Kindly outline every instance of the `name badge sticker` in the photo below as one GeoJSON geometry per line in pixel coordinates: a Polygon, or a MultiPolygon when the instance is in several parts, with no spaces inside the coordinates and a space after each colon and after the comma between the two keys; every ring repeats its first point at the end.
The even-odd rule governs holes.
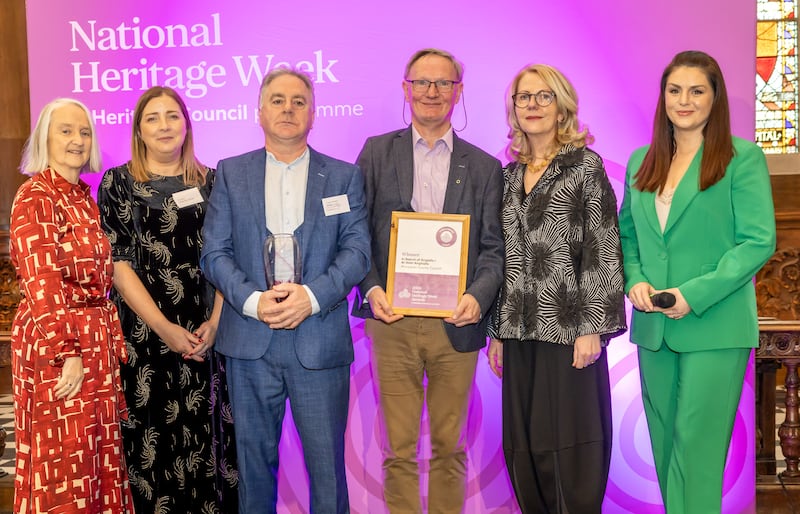
{"type": "Polygon", "coordinates": [[[326,216],[330,216],[350,212],[349,200],[346,194],[324,198],[322,200],[324,212],[326,216]]]}
{"type": "Polygon", "coordinates": [[[173,193],[172,197],[178,208],[182,208],[204,202],[204,199],[199,190],[198,187],[191,188],[173,193]]]}

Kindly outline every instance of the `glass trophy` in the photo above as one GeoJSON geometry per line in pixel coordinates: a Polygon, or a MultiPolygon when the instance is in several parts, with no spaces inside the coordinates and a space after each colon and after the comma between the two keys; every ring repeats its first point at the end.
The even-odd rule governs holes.
{"type": "Polygon", "coordinates": [[[275,285],[286,282],[301,284],[302,268],[302,261],[298,242],[292,234],[269,234],[264,244],[264,261],[267,287],[270,289],[275,285]]]}

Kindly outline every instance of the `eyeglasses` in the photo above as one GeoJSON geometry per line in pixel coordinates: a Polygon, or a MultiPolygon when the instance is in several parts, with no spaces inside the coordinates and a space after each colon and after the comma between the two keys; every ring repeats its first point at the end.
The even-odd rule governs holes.
{"type": "Polygon", "coordinates": [[[542,107],[548,106],[553,102],[556,97],[555,92],[542,90],[535,93],[530,93],[526,92],[518,93],[512,96],[513,101],[515,106],[519,108],[524,108],[529,106],[532,98],[535,99],[536,104],[542,107]]]}
{"type": "Polygon", "coordinates": [[[433,81],[425,79],[416,79],[412,80],[406,79],[406,82],[411,84],[414,92],[427,92],[432,84],[434,85],[439,92],[448,92],[454,89],[454,85],[461,83],[460,81],[450,80],[439,80],[433,81]]]}

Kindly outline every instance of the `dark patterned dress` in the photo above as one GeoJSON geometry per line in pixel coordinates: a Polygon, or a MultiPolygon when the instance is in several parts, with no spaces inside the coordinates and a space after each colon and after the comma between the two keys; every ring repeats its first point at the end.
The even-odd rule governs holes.
{"type": "MultiPolygon", "coordinates": [[[[129,421],[122,425],[128,471],[137,513],[186,512],[202,514],[237,512],[237,477],[231,410],[225,383],[223,357],[211,351],[205,362],[186,360],[170,349],[128,306],[114,290],[111,297],[118,307],[130,360],[122,369],[122,380],[130,411],[129,421]]],[[[103,177],[98,194],[102,222],[112,244],[114,260],[128,261],[166,319],[193,332],[209,317],[214,293],[201,274],[199,263],[202,242],[201,229],[215,174],[209,169],[206,183],[198,188],[203,201],[179,208],[172,194],[193,188],[185,185],[181,177],[158,176],[146,183],[135,182],[126,165],[108,170],[103,177]]]]}
{"type": "Polygon", "coordinates": [[[100,226],[98,209],[85,183],[72,184],[55,172],[46,169],[22,185],[16,196],[11,214],[10,252],[22,296],[13,324],[11,341],[16,442],[16,467],[14,512],[23,514],[44,512],[106,514],[132,513],[133,509],[122,452],[120,421],[125,411],[125,398],[122,392],[118,359],[125,359],[125,349],[116,309],[106,296],[112,285],[113,267],[109,243],[100,226]],[[65,359],[81,356],[85,373],[79,393],[71,400],[56,400],[53,391],[65,359]]]}
{"type": "Polygon", "coordinates": [[[506,254],[505,278],[489,328],[490,336],[503,340],[503,445],[509,474],[522,513],[541,512],[600,513],[611,459],[612,426],[609,372],[605,349],[595,364],[580,370],[572,367],[576,337],[599,333],[602,348],[626,329],[622,260],[615,196],[599,155],[589,149],[564,145],[528,194],[524,188],[525,164],[512,163],[504,169],[505,184],[502,217],[506,254]]]}

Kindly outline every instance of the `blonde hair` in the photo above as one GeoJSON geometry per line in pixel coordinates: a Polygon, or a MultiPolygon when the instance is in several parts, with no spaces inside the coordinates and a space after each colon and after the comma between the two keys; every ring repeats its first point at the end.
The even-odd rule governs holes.
{"type": "Polygon", "coordinates": [[[145,108],[150,101],[161,96],[166,96],[174,100],[179,106],[185,120],[186,132],[181,151],[180,165],[179,166],[184,184],[191,185],[201,185],[205,183],[206,168],[195,156],[193,144],[193,131],[187,107],[178,93],[170,87],[155,86],[144,92],[137,102],[134,113],[132,128],[131,157],[128,168],[134,179],[139,182],[147,182],[154,177],[147,168],[147,149],[141,137],[140,126],[145,108]]]}
{"type": "Polygon", "coordinates": [[[528,65],[516,74],[506,96],[507,121],[510,128],[508,136],[511,140],[506,151],[509,157],[521,163],[531,162],[534,158],[531,148],[526,135],[521,129],[517,117],[513,97],[517,93],[517,89],[523,76],[529,73],[537,74],[546,85],[555,93],[559,119],[555,139],[559,147],[569,143],[578,148],[583,147],[594,142],[594,138],[589,132],[588,127],[581,127],[577,116],[578,106],[577,92],[567,78],[554,67],[544,64],[528,65]]]}
{"type": "Polygon", "coordinates": [[[69,98],[57,98],[45,105],[40,114],[33,130],[24,147],[19,170],[25,175],[34,175],[47,169],[49,165],[48,138],[53,112],[57,109],[67,105],[75,105],[83,111],[87,118],[91,134],[91,147],[88,160],[84,165],[81,171],[97,172],[101,170],[101,157],[95,129],[91,114],[86,106],[80,101],[69,98]]]}

